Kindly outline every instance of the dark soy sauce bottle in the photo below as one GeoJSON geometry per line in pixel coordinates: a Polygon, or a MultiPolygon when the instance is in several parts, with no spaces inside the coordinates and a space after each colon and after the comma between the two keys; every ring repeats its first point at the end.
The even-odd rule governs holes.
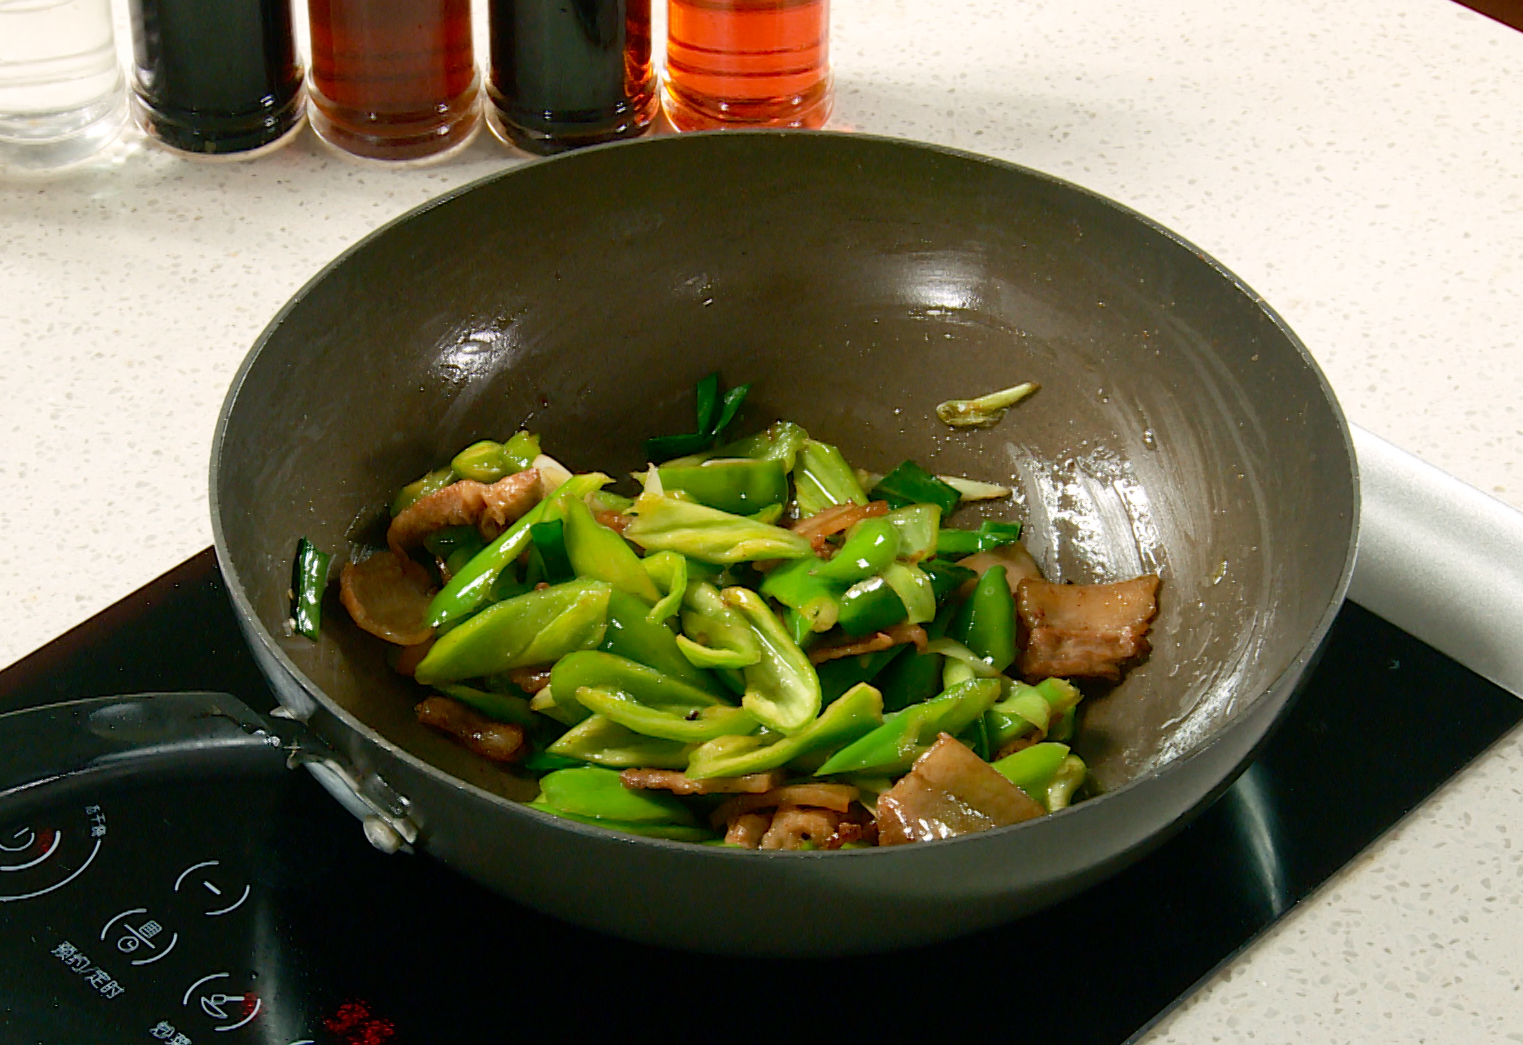
{"type": "Polygon", "coordinates": [[[544,155],[592,143],[637,136],[649,126],[659,105],[651,53],[651,0],[490,0],[489,19],[491,69],[489,122],[498,136],[526,150],[544,155]]]}
{"type": "Polygon", "coordinates": [[[129,0],[135,52],[133,87],[135,115],[146,132],[168,146],[188,152],[214,155],[246,153],[279,141],[298,126],[304,112],[303,71],[297,57],[289,0],[129,0]]]}

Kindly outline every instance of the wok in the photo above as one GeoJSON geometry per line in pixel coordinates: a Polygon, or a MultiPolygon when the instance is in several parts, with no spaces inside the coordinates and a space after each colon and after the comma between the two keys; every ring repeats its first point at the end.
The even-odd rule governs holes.
{"type": "Polygon", "coordinates": [[[783,955],[857,953],[955,936],[1033,911],[1102,879],[1159,842],[1228,786],[1285,708],[1344,596],[1355,549],[1357,492],[1349,434],[1325,380],[1296,337],[1259,297],[1197,248],[1118,204],[1041,173],[944,148],[852,135],[728,131],[600,147],[512,169],[417,209],[357,244],[304,287],[264,331],[230,389],[216,433],[210,486],[217,555],[247,638],[284,707],[332,747],[319,772],[383,848],[418,848],[501,893],[573,922],[643,941],[717,952],[783,955]],[[385,666],[383,644],[358,631],[331,597],[318,643],[285,634],[291,561],[298,536],[337,552],[374,537],[391,493],[472,441],[531,427],[572,468],[621,474],[636,466],[642,437],[690,429],[693,382],[715,368],[731,383],[754,382],[738,433],[785,416],[840,447],[854,464],[881,472],[910,456],[933,470],[1013,484],[1016,498],[983,511],[1026,521],[1029,546],[1050,579],[1088,583],[1158,570],[1164,579],[1151,657],[1111,691],[1090,699],[1077,743],[1103,794],[1045,819],[944,842],[833,853],[739,851],[624,836],[553,818],[518,804],[537,789],[414,722],[417,689],[385,666]],[[1043,389],[992,430],[953,433],[934,418],[935,403],[1035,379],[1043,389]]]}

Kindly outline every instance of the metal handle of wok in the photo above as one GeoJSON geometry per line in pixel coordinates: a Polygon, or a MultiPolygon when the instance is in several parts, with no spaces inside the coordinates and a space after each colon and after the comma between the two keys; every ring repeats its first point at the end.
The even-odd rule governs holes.
{"type": "Polygon", "coordinates": [[[364,824],[366,838],[384,852],[410,851],[418,827],[406,816],[403,803],[378,778],[364,783],[313,733],[280,708],[267,720],[230,694],[211,692],[166,692],[89,698],[0,713],[0,819],[20,805],[83,787],[92,787],[121,778],[149,779],[167,774],[192,774],[239,767],[304,767],[364,824]]]}

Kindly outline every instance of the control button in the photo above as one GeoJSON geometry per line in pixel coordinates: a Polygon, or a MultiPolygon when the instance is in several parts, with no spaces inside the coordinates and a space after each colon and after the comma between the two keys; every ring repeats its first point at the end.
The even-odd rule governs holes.
{"type": "Polygon", "coordinates": [[[182,999],[184,1007],[192,1007],[192,998],[196,1008],[216,1023],[211,1029],[216,1032],[227,1032],[239,1029],[253,1020],[258,1015],[263,1003],[252,991],[241,994],[226,993],[233,986],[225,981],[231,980],[230,973],[220,972],[207,975],[194,982],[187,990],[182,999]]]}
{"type": "Polygon", "coordinates": [[[130,964],[139,966],[153,963],[168,955],[178,942],[178,932],[171,932],[167,941],[163,936],[163,927],[153,919],[132,917],[147,914],[147,908],[136,908],[121,912],[109,920],[103,928],[99,938],[104,942],[114,929],[119,934],[115,942],[117,949],[125,954],[135,953],[141,948],[146,948],[145,956],[132,960],[130,964]]]}
{"type": "Polygon", "coordinates": [[[218,860],[209,860],[192,865],[181,872],[175,883],[174,892],[196,897],[205,905],[202,913],[209,917],[224,915],[236,909],[246,901],[250,893],[250,885],[242,884],[241,890],[218,880],[219,876],[210,870],[221,865],[218,860]]]}
{"type": "Polygon", "coordinates": [[[106,833],[106,816],[97,804],[76,808],[75,812],[65,816],[61,823],[44,827],[31,824],[14,824],[0,826],[0,903],[25,900],[45,895],[68,885],[91,865],[103,844],[106,833]]]}

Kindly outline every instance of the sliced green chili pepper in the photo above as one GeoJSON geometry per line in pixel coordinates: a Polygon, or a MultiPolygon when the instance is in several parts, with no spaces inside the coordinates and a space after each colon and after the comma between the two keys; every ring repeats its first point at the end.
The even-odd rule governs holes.
{"type": "Polygon", "coordinates": [[[1058,743],[1038,743],[992,763],[993,767],[1032,798],[1045,806],[1047,788],[1058,772],[1070,750],[1066,745],[1058,743]]]}
{"type": "Polygon", "coordinates": [[[561,770],[548,774],[540,780],[541,801],[557,810],[592,818],[644,824],[660,823],[695,824],[695,816],[672,795],[654,791],[624,788],[618,771],[608,768],[588,766],[561,770]]]}
{"type": "Polygon", "coordinates": [[[603,651],[585,650],[567,654],[554,664],[551,675],[551,687],[557,694],[574,695],[582,688],[591,687],[617,690],[648,706],[683,709],[725,705],[725,701],[708,690],[629,658],[603,651]]]}
{"type": "Polygon", "coordinates": [[[943,514],[949,513],[959,503],[960,495],[956,489],[930,473],[913,461],[906,460],[880,480],[870,493],[873,499],[887,501],[892,508],[918,503],[928,503],[938,506],[943,514]]]}
{"type": "Polygon", "coordinates": [[[649,608],[642,600],[615,589],[609,599],[607,630],[599,649],[647,666],[699,689],[714,693],[722,692],[718,683],[710,673],[691,664],[678,647],[676,634],[665,622],[654,623],[649,620],[649,608]]]}
{"type": "Polygon", "coordinates": [[[850,503],[866,505],[868,500],[854,471],[836,446],[806,438],[800,448],[794,469],[795,495],[801,517],[811,516],[831,506],[850,503]]]}
{"type": "Polygon", "coordinates": [[[317,640],[320,632],[322,599],[327,583],[327,576],[331,555],[319,550],[306,538],[302,536],[299,540],[293,567],[292,596],[292,617],[296,630],[311,640],[317,640]]]}
{"type": "Polygon", "coordinates": [[[963,584],[977,576],[976,571],[939,559],[930,559],[921,563],[920,568],[930,578],[933,590],[938,606],[945,604],[949,596],[960,588],[963,584]]]}
{"type": "Polygon", "coordinates": [[[513,467],[513,462],[509,460],[503,444],[490,440],[483,440],[470,445],[455,455],[451,462],[451,467],[457,475],[463,478],[485,483],[493,483],[505,476],[522,469],[513,467]]]}
{"type": "Polygon", "coordinates": [[[936,614],[936,601],[933,587],[928,575],[915,566],[899,562],[893,562],[883,569],[882,576],[899,598],[905,610],[905,619],[911,624],[919,624],[933,619],[936,614]]]}
{"type": "Polygon", "coordinates": [[[791,735],[770,734],[763,736],[724,736],[708,742],[693,751],[687,770],[690,779],[738,776],[779,768],[806,754],[848,744],[882,724],[881,699],[873,687],[864,683],[851,688],[803,729],[791,735]]]}
{"type": "MultiPolygon", "coordinates": [[[[872,653],[829,660],[816,666],[817,675],[820,681],[823,707],[827,707],[852,688],[860,683],[873,682],[881,675],[886,678],[893,667],[911,647],[905,643],[891,648],[872,653]]],[[[882,692],[882,684],[874,686],[882,692]]]]}
{"type": "Polygon", "coordinates": [[[888,628],[906,618],[907,612],[905,605],[892,586],[882,576],[870,578],[852,586],[841,596],[838,623],[849,636],[858,637],[888,628]]]}
{"type": "Polygon", "coordinates": [[[1056,721],[1049,723],[1048,732],[1048,739],[1066,743],[1072,740],[1074,733],[1077,709],[1071,706],[1059,714],[1056,721]]]}
{"type": "Polygon", "coordinates": [[[675,639],[686,660],[699,667],[742,668],[755,664],[761,659],[761,647],[745,618],[727,605],[718,589],[706,581],[696,581],[689,584],[684,600],[681,618],[684,634],[675,639]]]}
{"type": "Polygon", "coordinates": [[[518,764],[524,769],[534,773],[545,773],[556,770],[581,766],[585,764],[585,760],[553,754],[548,751],[536,751],[529,754],[518,764]]]}
{"type": "Polygon", "coordinates": [[[402,487],[393,500],[390,507],[390,513],[393,518],[417,501],[441,490],[458,479],[451,466],[426,473],[423,477],[402,487]]]}
{"type": "Polygon", "coordinates": [[[688,559],[674,552],[664,551],[654,553],[639,560],[641,566],[660,592],[664,592],[646,617],[652,623],[659,623],[677,614],[682,604],[688,584],[688,559]]]}
{"type": "Polygon", "coordinates": [[[999,696],[1000,684],[993,679],[973,679],[952,688],[937,697],[887,716],[881,726],[836,753],[819,768],[818,775],[865,771],[892,773],[908,770],[919,756],[926,751],[942,731],[956,735],[987,710],[999,696]]]}
{"type": "Polygon", "coordinates": [[[597,491],[588,495],[585,500],[589,507],[594,513],[601,512],[624,513],[633,503],[633,499],[605,489],[597,491]]]}
{"type": "Polygon", "coordinates": [[[537,591],[532,591],[491,606],[440,637],[416,667],[416,680],[427,685],[489,675],[520,666],[550,663],[573,651],[596,648],[605,636],[611,589],[606,583],[592,580],[578,580],[537,591]]]}
{"type": "Polygon", "coordinates": [[[510,474],[532,467],[535,459],[541,455],[540,439],[538,435],[521,429],[503,444],[503,455],[507,462],[510,474]]]}
{"type": "Polygon", "coordinates": [[[714,832],[699,826],[668,824],[647,824],[624,822],[582,815],[561,810],[542,801],[526,803],[531,808],[565,819],[590,825],[620,833],[694,843],[709,843],[716,840],[714,832]]]}
{"type": "Polygon", "coordinates": [[[1087,776],[1087,767],[1081,758],[1070,753],[1065,759],[1047,788],[1045,798],[1045,804],[1050,812],[1055,812],[1068,806],[1076,790],[1082,786],[1087,776]]]}
{"type": "Polygon", "coordinates": [[[778,421],[763,431],[719,448],[714,457],[743,457],[781,461],[786,472],[793,472],[797,455],[808,435],[802,427],[787,421],[778,421]]]}
{"type": "Polygon", "coordinates": [[[903,654],[892,661],[875,680],[882,694],[885,712],[893,712],[935,697],[942,689],[942,658],[938,654],[917,652],[910,644],[894,648],[903,654]]]}
{"type": "Polygon", "coordinates": [[[936,553],[940,528],[941,510],[936,504],[912,504],[889,511],[883,518],[896,529],[899,539],[899,556],[911,563],[919,563],[936,553]]]}
{"type": "Polygon", "coordinates": [[[1077,688],[1061,678],[1050,678],[1034,686],[1018,681],[1006,683],[1006,696],[991,707],[985,718],[990,734],[990,742],[996,751],[1007,743],[1036,729],[1047,730],[1047,740],[1065,739],[1055,735],[1054,723],[1072,712],[1082,695],[1077,688]]]}
{"type": "Polygon", "coordinates": [[[604,580],[618,590],[636,596],[652,606],[662,596],[633,550],[617,532],[596,522],[586,504],[577,499],[565,502],[563,508],[566,530],[566,551],[570,565],[578,576],[604,580]]]}
{"type": "Polygon", "coordinates": [[[663,466],[657,471],[664,490],[683,490],[701,504],[738,515],[749,515],[769,506],[784,504],[788,498],[787,474],[781,461],[765,459],[732,458],[728,459],[712,459],[700,465],[688,467],[663,466]]]}
{"type": "Polygon", "coordinates": [[[531,580],[536,571],[539,579],[551,584],[560,584],[575,578],[579,571],[573,568],[567,553],[563,519],[552,519],[533,524],[530,528],[531,552],[531,563],[537,570],[531,570],[531,580]]]}
{"type": "Polygon", "coordinates": [[[547,748],[547,754],[617,768],[647,768],[684,769],[694,748],[692,744],[643,736],[598,715],[592,715],[570,729],[547,748]]]}
{"type": "MultiPolygon", "coordinates": [[[[510,564],[502,570],[492,582],[490,587],[487,602],[500,602],[525,593],[534,589],[534,584],[529,583],[527,579],[520,577],[514,567],[510,564]]],[[[455,576],[469,564],[454,565],[451,570],[451,577],[455,576]]]]}
{"type": "Polygon", "coordinates": [[[1006,580],[1005,566],[993,566],[986,570],[971,594],[956,615],[948,631],[948,636],[963,643],[997,671],[1003,672],[1015,660],[1015,608],[1014,599],[1006,580]]]}
{"type": "Polygon", "coordinates": [[[981,716],[968,725],[957,738],[982,760],[988,761],[992,754],[989,735],[987,730],[985,717],[981,716]]]}
{"type": "Polygon", "coordinates": [[[441,627],[474,613],[489,601],[494,581],[502,570],[516,559],[531,544],[530,527],[543,519],[549,506],[579,499],[612,481],[600,472],[574,476],[528,512],[466,564],[434,598],[428,610],[428,623],[434,627],[441,627]]]}
{"type": "Polygon", "coordinates": [[[814,568],[815,575],[847,586],[882,572],[893,563],[900,550],[898,530],[891,521],[880,517],[864,519],[849,530],[842,546],[829,561],[821,562],[814,568]]]}
{"type": "Polygon", "coordinates": [[[790,531],[704,506],[660,495],[642,494],[630,511],[635,517],[625,531],[625,536],[647,550],[673,550],[696,560],[720,565],[768,559],[797,559],[813,553],[806,539],[790,531]]]}
{"type": "Polygon", "coordinates": [[[433,687],[441,693],[466,705],[494,720],[531,727],[537,726],[541,720],[530,708],[529,701],[521,696],[487,691],[457,684],[440,683],[433,687]]]}
{"type": "Polygon", "coordinates": [[[743,669],[746,685],[742,705],[764,725],[785,733],[796,732],[813,720],[820,711],[821,697],[819,681],[812,664],[759,595],[744,587],[730,587],[722,593],[726,604],[736,609],[749,625],[759,645],[761,657],[757,663],[743,669]]]}
{"type": "Polygon", "coordinates": [[[940,556],[961,557],[1007,545],[1018,540],[1022,531],[1021,523],[1015,522],[1003,522],[984,520],[976,532],[949,528],[940,530],[935,546],[935,553],[940,556]]]}
{"type": "Polygon", "coordinates": [[[758,721],[746,709],[716,704],[699,707],[654,707],[637,700],[631,695],[612,688],[585,686],[575,690],[578,702],[593,712],[642,735],[687,743],[701,743],[720,736],[746,734],[755,729],[758,721]]]}

